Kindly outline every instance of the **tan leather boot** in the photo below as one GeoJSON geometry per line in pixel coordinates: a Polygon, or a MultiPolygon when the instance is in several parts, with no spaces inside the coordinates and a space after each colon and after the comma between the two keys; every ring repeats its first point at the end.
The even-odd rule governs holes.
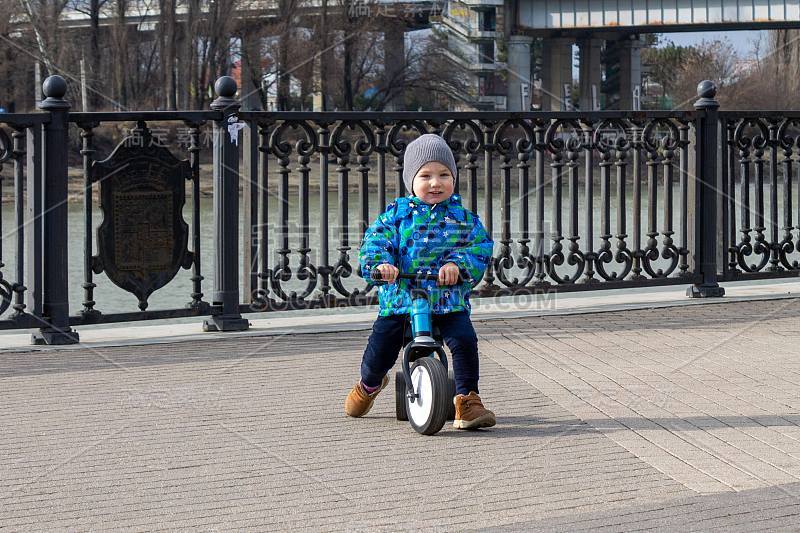
{"type": "Polygon", "coordinates": [[[387,374],[383,379],[380,388],[369,395],[363,388],[360,380],[356,383],[347,396],[344,407],[346,415],[353,417],[362,417],[366,415],[372,407],[375,397],[388,385],[389,379],[387,374]]]}
{"type": "Polygon", "coordinates": [[[494,413],[483,406],[481,399],[477,393],[472,391],[467,395],[459,394],[454,397],[455,411],[455,417],[453,427],[457,429],[474,429],[494,426],[496,422],[494,413]]]}

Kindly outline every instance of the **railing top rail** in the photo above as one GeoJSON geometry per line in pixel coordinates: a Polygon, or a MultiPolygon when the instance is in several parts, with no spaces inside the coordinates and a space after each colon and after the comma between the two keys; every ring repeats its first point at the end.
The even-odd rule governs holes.
{"type": "Polygon", "coordinates": [[[742,119],[756,118],[775,119],[781,120],[786,119],[800,119],[800,110],[781,111],[773,110],[739,110],[735,111],[720,111],[719,114],[720,118],[737,120],[742,119]]]}
{"type": "Polygon", "coordinates": [[[24,127],[48,123],[50,122],[50,113],[4,113],[0,115],[0,124],[3,124],[14,127],[24,127]]]}
{"type": "Polygon", "coordinates": [[[237,114],[243,120],[326,120],[330,121],[371,120],[378,120],[385,122],[415,120],[481,120],[494,121],[514,119],[534,120],[539,119],[576,119],[593,120],[616,119],[663,119],[674,118],[684,120],[694,120],[697,111],[629,111],[555,112],[532,111],[528,112],[496,112],[492,111],[476,112],[409,111],[397,112],[369,111],[339,111],[317,112],[295,111],[242,111],[237,114]]]}
{"type": "Polygon", "coordinates": [[[146,121],[175,121],[198,122],[216,120],[222,120],[222,113],[218,111],[131,111],[127,112],[73,112],[69,113],[69,122],[75,123],[98,122],[122,122],[137,121],[141,120],[146,121]]]}

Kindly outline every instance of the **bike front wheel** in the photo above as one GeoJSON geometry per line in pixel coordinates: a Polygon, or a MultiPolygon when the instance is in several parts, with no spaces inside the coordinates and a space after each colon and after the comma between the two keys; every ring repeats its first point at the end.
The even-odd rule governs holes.
{"type": "Polygon", "coordinates": [[[409,422],[417,432],[426,435],[432,435],[440,431],[446,422],[449,412],[449,406],[452,402],[452,399],[447,371],[439,360],[432,357],[422,357],[414,362],[411,367],[411,382],[415,395],[414,399],[406,396],[406,411],[409,422]]]}

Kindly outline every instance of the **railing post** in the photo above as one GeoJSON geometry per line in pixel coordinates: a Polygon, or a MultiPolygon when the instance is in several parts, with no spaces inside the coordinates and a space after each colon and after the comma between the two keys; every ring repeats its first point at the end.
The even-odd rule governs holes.
{"type": "MultiPolygon", "coordinates": [[[[242,245],[242,289],[243,303],[254,304],[257,298],[258,282],[258,228],[259,172],[261,157],[259,146],[261,141],[258,122],[251,119],[242,131],[241,145],[244,150],[242,158],[243,167],[242,172],[243,182],[242,195],[244,241],[242,245]]],[[[242,35],[242,49],[248,52],[242,54],[242,71],[249,72],[254,61],[260,61],[261,56],[257,46],[261,41],[253,31],[245,30],[242,35]]],[[[243,92],[241,96],[242,110],[247,111],[259,110],[262,106],[258,91],[243,81],[243,92]]]]}
{"type": "MultiPolygon", "coordinates": [[[[41,230],[35,233],[29,243],[33,250],[42,250],[42,325],[38,332],[32,334],[32,344],[73,344],[79,341],[78,333],[69,327],[68,275],[68,208],[67,204],[68,194],[68,113],[71,105],[64,99],[67,89],[66,81],[61,77],[56,75],[47,78],[43,84],[43,93],[46,98],[39,104],[41,109],[50,112],[50,122],[43,126],[42,159],[42,184],[43,200],[41,206],[41,230]]],[[[28,194],[36,194],[35,189],[28,194]]]]}
{"type": "Polygon", "coordinates": [[[25,282],[28,288],[27,295],[27,312],[40,319],[43,315],[42,288],[42,255],[43,251],[42,226],[43,181],[42,176],[42,148],[43,126],[39,125],[27,128],[27,144],[26,148],[27,162],[26,168],[27,176],[27,191],[26,198],[27,202],[24,238],[26,250],[25,263],[26,269],[25,282]]]}
{"type": "Polygon", "coordinates": [[[260,154],[259,150],[260,138],[256,121],[249,121],[243,132],[241,144],[244,148],[243,161],[243,176],[244,182],[242,190],[243,196],[242,206],[244,210],[243,215],[244,241],[242,245],[243,262],[242,277],[243,303],[251,304],[255,303],[258,286],[258,228],[259,172],[260,154]]]}
{"type": "Polygon", "coordinates": [[[248,329],[249,321],[242,317],[239,310],[238,245],[239,219],[239,158],[238,141],[241,136],[238,127],[238,112],[240,105],[234,97],[238,88],[232,77],[224,76],[215,81],[215,91],[218,97],[210,104],[213,110],[222,112],[222,118],[214,122],[213,131],[213,192],[214,214],[214,288],[212,297],[213,315],[203,323],[203,331],[240,331],[248,329]]]}
{"type": "Polygon", "coordinates": [[[717,282],[717,247],[722,245],[717,214],[721,188],[718,182],[719,147],[718,142],[719,136],[718,103],[715,99],[717,89],[713,82],[706,80],[698,85],[698,99],[693,105],[699,111],[696,123],[695,142],[695,150],[692,173],[696,182],[691,207],[693,219],[693,241],[694,271],[701,276],[700,281],[687,289],[687,296],[698,298],[723,296],[725,291],[717,282]]]}

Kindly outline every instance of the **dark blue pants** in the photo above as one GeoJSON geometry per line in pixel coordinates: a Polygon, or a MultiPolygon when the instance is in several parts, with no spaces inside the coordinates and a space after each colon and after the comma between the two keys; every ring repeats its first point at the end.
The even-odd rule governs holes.
{"type": "MultiPolygon", "coordinates": [[[[467,394],[471,391],[478,393],[479,367],[477,343],[477,337],[467,312],[458,312],[432,316],[434,326],[438,327],[447,346],[451,353],[451,362],[454,373],[457,394],[467,394]]],[[[361,379],[364,384],[371,387],[380,385],[382,379],[394,365],[403,345],[405,331],[411,329],[409,315],[378,316],[375,322],[361,363],[361,379]]]]}

